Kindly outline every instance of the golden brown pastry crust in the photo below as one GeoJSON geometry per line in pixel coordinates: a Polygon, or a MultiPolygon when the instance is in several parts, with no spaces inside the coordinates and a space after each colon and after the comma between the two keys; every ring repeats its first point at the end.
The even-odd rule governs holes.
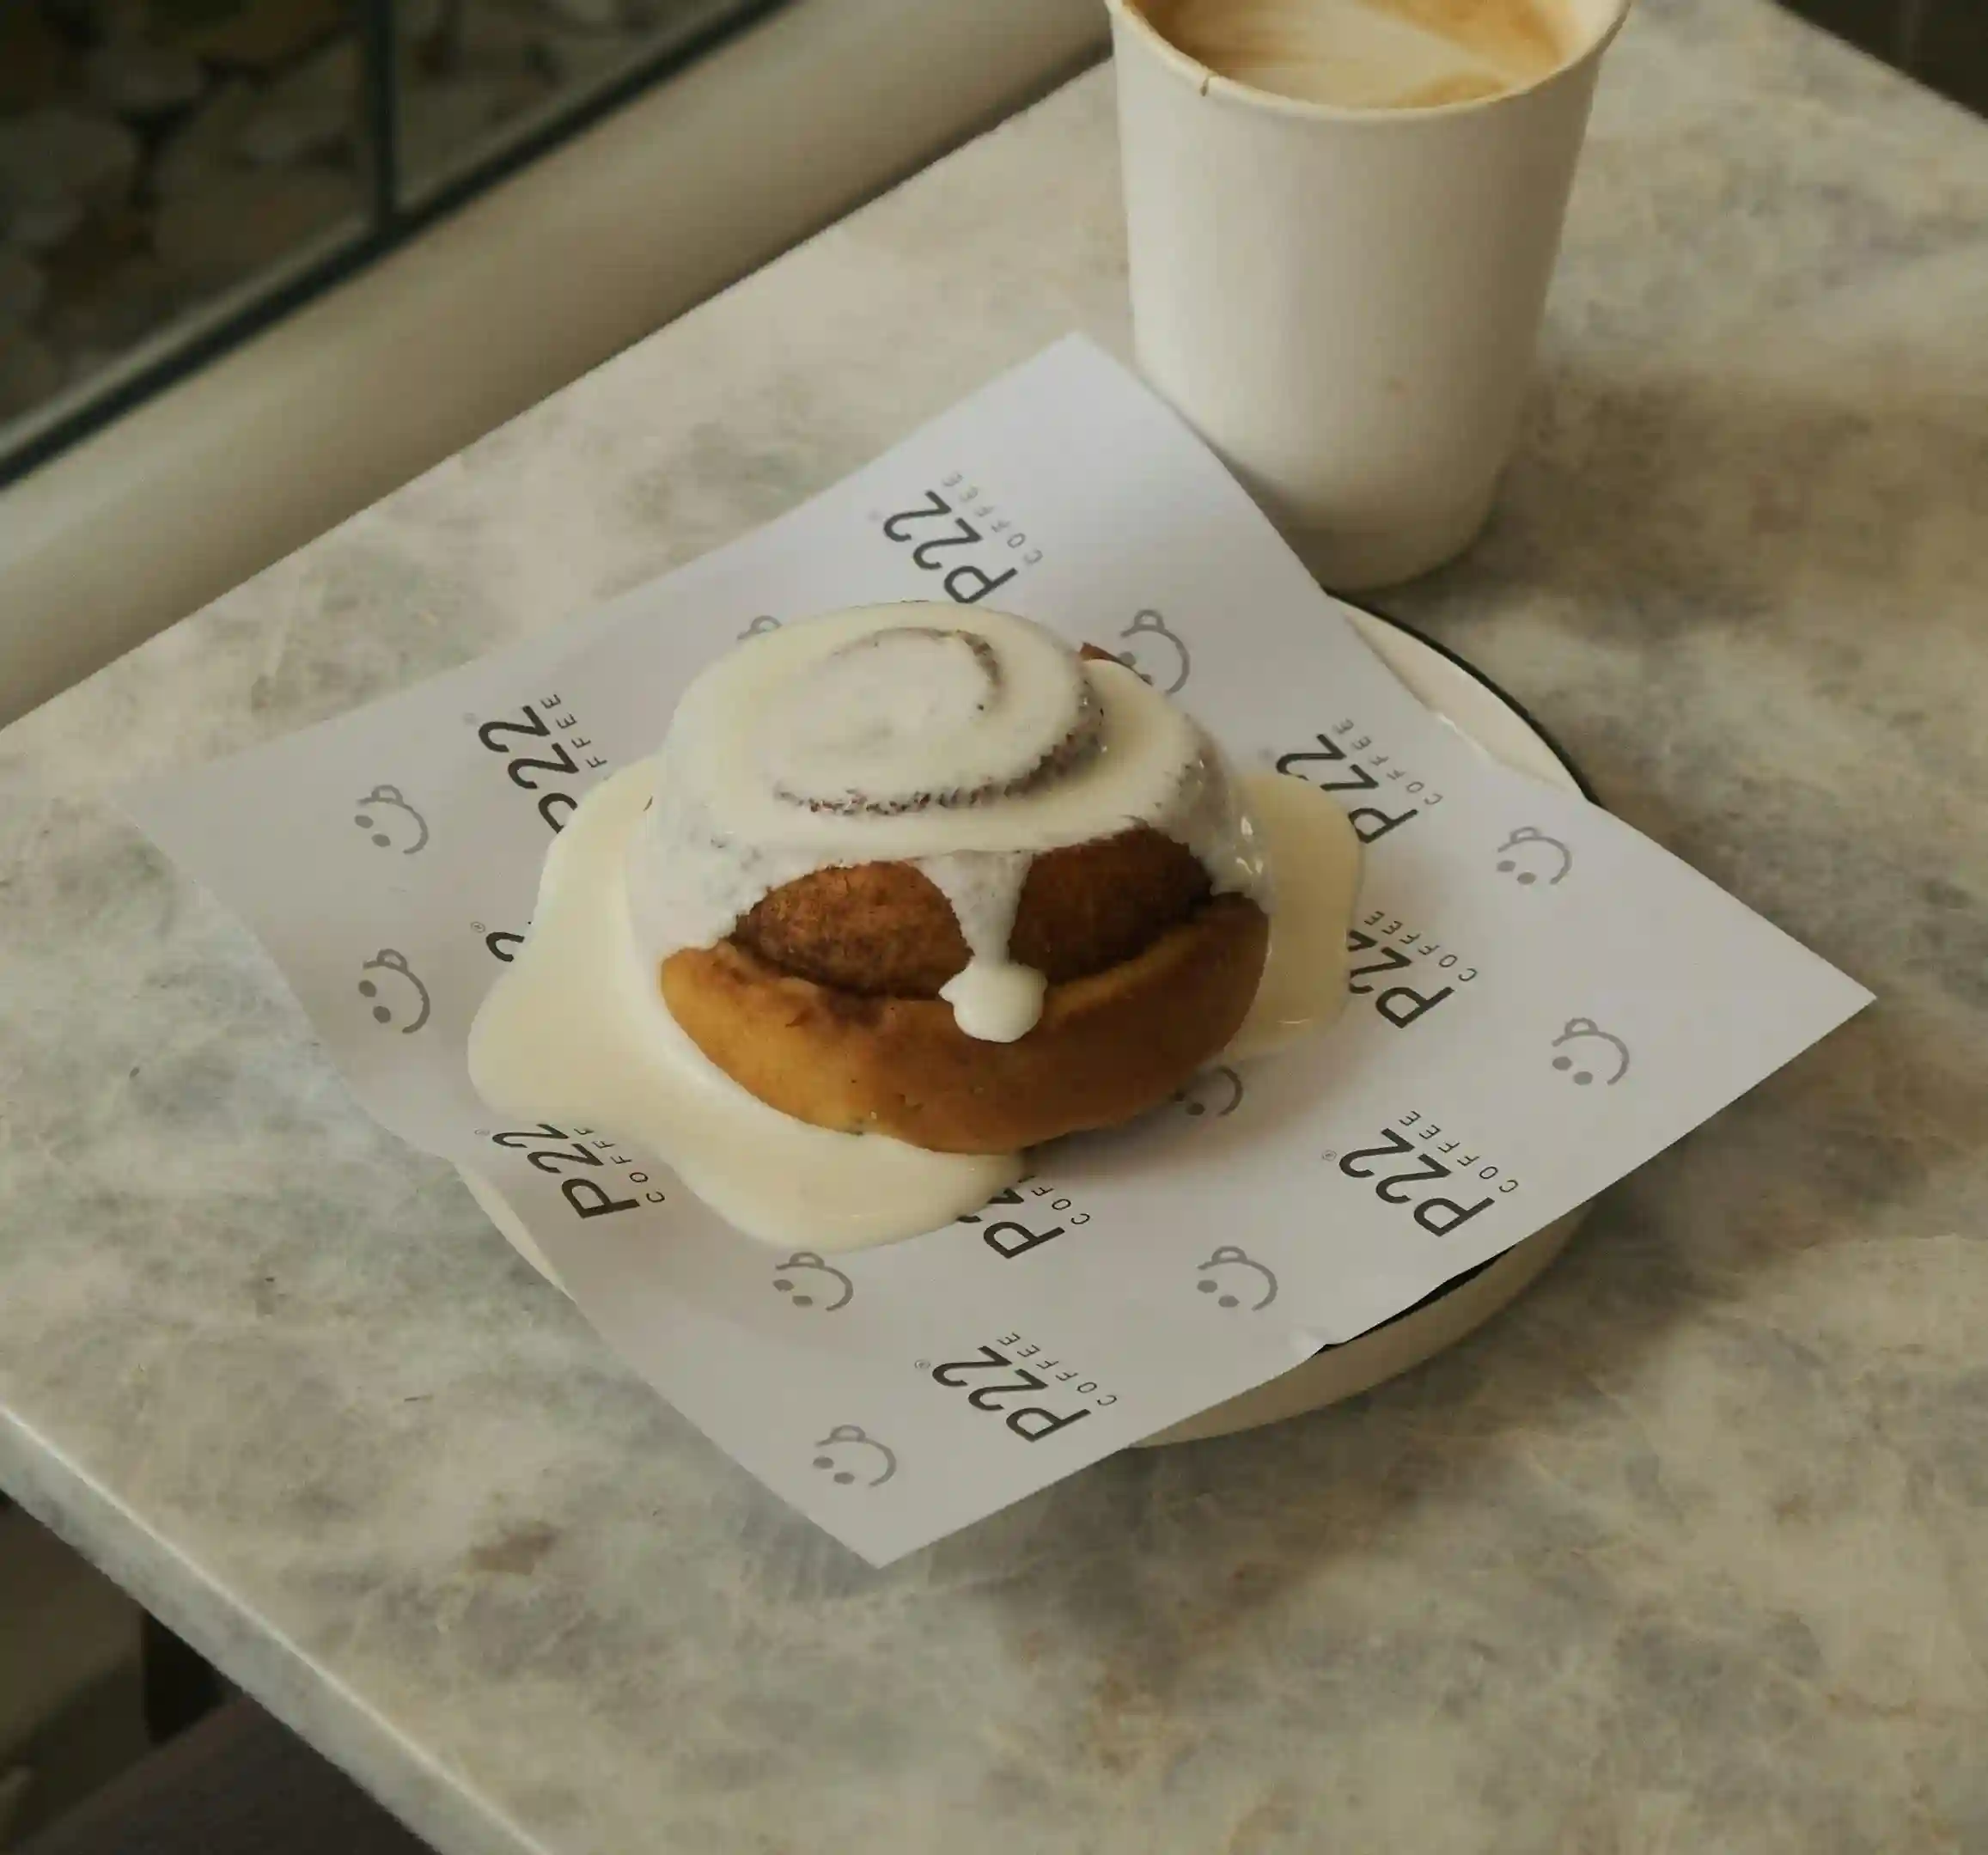
{"type": "Polygon", "coordinates": [[[678,952],[662,963],[662,987],[672,1016],[706,1057],[764,1102],[806,1122],[842,1131],[883,1132],[934,1151],[1013,1153],[1071,1132],[1118,1125],[1165,1101],[1229,1041],[1248,1010],[1261,975],[1269,937],[1266,916],[1246,897],[1226,895],[1204,902],[1131,958],[1049,987],[1040,1022],[1016,1043],[975,1040],[957,1028],[950,1005],[930,998],[870,996],[795,975],[736,942],[678,952]]]}
{"type": "MultiPolygon", "coordinates": [[[[821,984],[862,994],[931,999],[968,963],[968,952],[950,904],[926,876],[908,863],[873,863],[815,871],[771,892],[740,920],[732,937],[768,964],[821,984]]],[[[1143,825],[1107,839],[1041,853],[1028,870],[1009,943],[1009,956],[1057,984],[1100,973],[1135,955],[1167,930],[1187,919],[1209,894],[1210,882],[1200,863],[1180,844],[1143,825]]]]}

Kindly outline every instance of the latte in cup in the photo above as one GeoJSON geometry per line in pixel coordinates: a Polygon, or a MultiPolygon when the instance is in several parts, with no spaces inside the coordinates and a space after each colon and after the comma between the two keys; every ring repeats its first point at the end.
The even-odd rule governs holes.
{"type": "Polygon", "coordinates": [[[1135,0],[1151,26],[1174,46],[1208,69],[1254,88],[1306,101],[1356,109],[1424,109],[1482,99],[1527,88],[1564,64],[1581,49],[1581,37],[1565,0],[1135,0]]]}

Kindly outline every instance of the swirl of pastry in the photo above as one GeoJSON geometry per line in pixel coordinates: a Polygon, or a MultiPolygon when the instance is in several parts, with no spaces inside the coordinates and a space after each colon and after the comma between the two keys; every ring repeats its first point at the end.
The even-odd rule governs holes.
{"type": "Polygon", "coordinates": [[[982,804],[1023,792],[1095,750],[1100,711],[1079,664],[1057,641],[1031,627],[1006,627],[1000,632],[901,624],[872,631],[806,664],[761,711],[762,760],[778,796],[813,811],[875,815],[982,804]]]}
{"type": "MultiPolygon", "coordinates": [[[[740,845],[814,869],[875,857],[913,858],[965,850],[1034,852],[1085,840],[1132,822],[1153,824],[1189,842],[1196,799],[1215,774],[1215,754],[1194,723],[1115,662],[1088,662],[1043,627],[1007,613],[912,604],[861,608],[783,628],[721,658],[693,681],[678,705],[659,761],[659,801],[678,816],[677,859],[740,845]]],[[[766,888],[787,879],[765,869],[766,888]]]]}
{"type": "Polygon", "coordinates": [[[631,849],[631,894],[642,938],[658,955],[721,940],[764,897],[808,874],[874,863],[947,863],[930,874],[952,896],[978,895],[988,940],[1001,931],[1001,905],[989,886],[998,868],[977,854],[1026,860],[1145,825],[1177,841],[1205,868],[1217,892],[1254,887],[1252,846],[1239,834],[1219,757],[1192,721],[1116,662],[1083,662],[1068,645],[1031,621],[997,613],[910,603],[862,608],[782,628],[718,659],[684,692],[659,758],[655,804],[631,849]]]}

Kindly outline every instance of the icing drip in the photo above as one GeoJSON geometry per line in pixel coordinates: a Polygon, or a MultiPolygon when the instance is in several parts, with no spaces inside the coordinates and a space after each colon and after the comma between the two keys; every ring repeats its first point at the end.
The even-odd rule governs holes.
{"type": "Polygon", "coordinates": [[[1046,988],[1043,974],[1008,958],[1009,943],[1032,857],[1025,852],[960,852],[921,860],[917,866],[948,899],[970,952],[969,964],[941,989],[940,997],[954,1007],[955,1022],[966,1034],[985,1041],[1013,1042],[1027,1034],[1039,1020],[1046,988]]]}

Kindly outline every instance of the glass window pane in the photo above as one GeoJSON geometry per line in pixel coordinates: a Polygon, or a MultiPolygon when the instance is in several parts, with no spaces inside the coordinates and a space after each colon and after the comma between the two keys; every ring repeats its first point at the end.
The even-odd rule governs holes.
{"type": "Polygon", "coordinates": [[[415,206],[441,187],[527,138],[557,127],[561,118],[602,90],[676,54],[717,27],[765,9],[766,0],[396,0],[399,162],[403,203],[415,206]]]}
{"type": "Polygon", "coordinates": [[[357,38],[345,0],[0,0],[0,462],[29,437],[326,260],[363,231],[368,166],[359,131],[357,38]]]}

